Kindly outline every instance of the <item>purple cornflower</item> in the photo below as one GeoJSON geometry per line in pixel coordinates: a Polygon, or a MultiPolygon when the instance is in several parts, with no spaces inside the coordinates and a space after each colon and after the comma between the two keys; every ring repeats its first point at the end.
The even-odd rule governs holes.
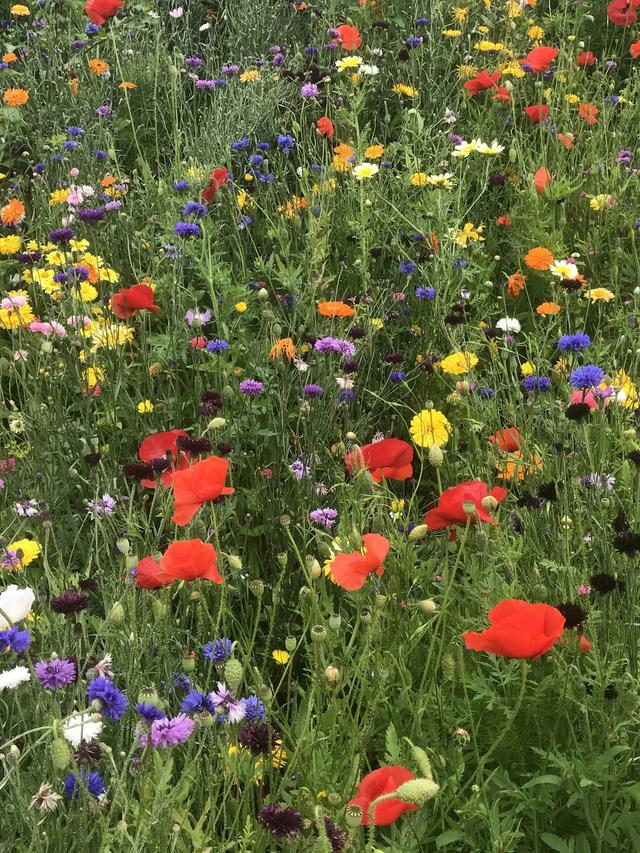
{"type": "Polygon", "coordinates": [[[311,468],[305,464],[302,459],[298,459],[292,463],[289,467],[292,472],[297,480],[300,481],[311,473],[311,468]]]}
{"type": "MultiPolygon", "coordinates": [[[[233,64],[228,65],[223,65],[221,69],[221,73],[227,76],[233,76],[237,74],[240,70],[240,66],[233,64]]],[[[248,139],[247,141],[247,148],[248,146],[248,139]]]]}
{"type": "Polygon", "coordinates": [[[401,263],[399,269],[402,274],[409,276],[414,273],[417,267],[414,261],[408,260],[410,261],[405,261],[401,263]]]}
{"type": "Polygon", "coordinates": [[[151,741],[154,747],[167,748],[186,742],[192,732],[195,725],[194,721],[182,713],[171,719],[167,718],[156,720],[152,723],[150,735],[151,741]]]}
{"type": "Polygon", "coordinates": [[[405,39],[405,44],[409,49],[414,48],[420,46],[422,43],[422,37],[416,36],[410,36],[405,39]]]}
{"type": "Polygon", "coordinates": [[[74,773],[70,773],[65,777],[63,789],[66,799],[73,799],[79,797],[79,781],[86,785],[88,792],[94,799],[98,799],[106,790],[105,784],[100,774],[96,771],[91,771],[87,776],[85,770],[79,770],[79,780],[74,773]]]}
{"type": "Polygon", "coordinates": [[[206,661],[211,661],[212,659],[216,663],[221,663],[225,661],[231,656],[232,648],[232,641],[227,638],[221,638],[217,640],[208,642],[203,648],[203,656],[206,661]]]}
{"type": "Polygon", "coordinates": [[[212,79],[199,79],[195,81],[195,88],[201,90],[213,90],[216,86],[216,80],[212,79]]]}
{"type": "Polygon", "coordinates": [[[0,632],[0,648],[4,651],[10,650],[16,653],[21,653],[25,651],[29,648],[31,641],[31,637],[28,630],[21,630],[15,625],[9,629],[0,632]]]}
{"type": "Polygon", "coordinates": [[[303,98],[312,99],[316,98],[319,93],[319,88],[316,84],[312,83],[306,83],[301,86],[300,90],[300,94],[303,98]]]}
{"type": "Polygon", "coordinates": [[[15,504],[15,512],[20,517],[33,517],[37,515],[39,511],[38,508],[38,503],[37,499],[26,499],[15,504]]]}
{"type": "Polygon", "coordinates": [[[531,393],[550,390],[551,385],[551,381],[548,377],[544,376],[539,377],[535,376],[530,376],[525,378],[522,384],[524,390],[531,393]]]}
{"type": "Polygon", "coordinates": [[[596,387],[604,380],[604,371],[599,367],[593,364],[589,364],[578,368],[571,373],[570,380],[570,384],[577,389],[587,389],[596,387]]]}
{"type": "Polygon", "coordinates": [[[351,357],[355,355],[356,351],[354,344],[348,341],[341,339],[328,336],[315,341],[314,348],[317,352],[324,353],[334,352],[346,357],[351,357]]]}
{"type": "Polygon", "coordinates": [[[116,506],[116,500],[106,493],[99,500],[85,500],[85,504],[88,512],[92,520],[95,521],[112,515],[116,506]]]}
{"type": "Polygon", "coordinates": [[[623,149],[618,152],[617,157],[617,163],[621,165],[630,165],[632,161],[633,157],[633,152],[628,150],[623,149]]]}
{"type": "Polygon", "coordinates": [[[329,530],[333,527],[336,521],[338,513],[335,509],[327,507],[319,508],[309,512],[309,518],[312,522],[322,526],[329,530]]]}
{"type": "Polygon", "coordinates": [[[252,722],[262,720],[266,714],[266,706],[260,701],[256,695],[251,695],[245,699],[245,719],[246,719],[252,722]]]}
{"type": "Polygon", "coordinates": [[[432,287],[423,288],[425,287],[417,287],[415,293],[416,298],[423,300],[427,300],[431,301],[435,299],[436,293],[435,289],[432,287]]]}
{"type": "Polygon", "coordinates": [[[208,210],[205,205],[195,201],[190,201],[183,206],[182,213],[186,216],[194,216],[198,218],[202,218],[206,215],[208,210]]]}
{"type": "Polygon", "coordinates": [[[118,720],[124,713],[128,705],[128,701],[124,695],[118,690],[110,679],[100,676],[89,683],[87,690],[87,699],[90,701],[99,701],[101,704],[100,712],[110,720],[118,720]]]}
{"type": "Polygon", "coordinates": [[[179,192],[187,190],[189,186],[188,181],[184,180],[174,182],[173,187],[174,190],[179,192]]]}
{"type": "Polygon", "coordinates": [[[226,350],[229,349],[229,344],[225,341],[221,339],[214,339],[207,342],[206,346],[206,350],[210,353],[217,354],[226,350]]]}
{"type": "Polygon", "coordinates": [[[282,807],[276,804],[270,804],[263,807],[258,813],[257,817],[262,826],[271,833],[274,837],[291,839],[295,837],[302,828],[303,824],[302,815],[298,810],[288,807],[282,807]]]}
{"type": "Polygon", "coordinates": [[[277,143],[278,147],[284,154],[288,154],[292,151],[295,144],[295,141],[291,135],[287,134],[279,134],[277,138],[277,143]]]}
{"type": "Polygon", "coordinates": [[[112,114],[112,109],[109,104],[104,104],[100,106],[95,110],[96,115],[101,118],[109,118],[112,114]]]}
{"type": "Polygon", "coordinates": [[[407,373],[404,371],[397,370],[391,372],[389,376],[389,380],[395,383],[404,382],[407,377],[407,373]]]}
{"type": "Polygon", "coordinates": [[[48,661],[41,661],[36,663],[34,667],[37,677],[44,688],[53,691],[66,686],[75,680],[76,674],[76,669],[74,661],[63,659],[53,658],[48,661]]]}
{"type": "Polygon", "coordinates": [[[202,232],[200,227],[197,223],[179,222],[174,226],[174,231],[176,235],[185,239],[192,238],[197,238],[201,236],[202,232]]]}
{"type": "Polygon", "coordinates": [[[324,389],[320,386],[316,384],[306,384],[303,389],[303,396],[306,398],[321,398],[324,393],[324,389]]]}
{"type": "Polygon", "coordinates": [[[590,337],[584,333],[576,333],[571,335],[565,335],[561,336],[558,342],[558,349],[562,352],[570,351],[571,352],[581,351],[587,348],[591,343],[590,337]]]}
{"type": "Polygon", "coordinates": [[[202,57],[198,55],[192,55],[194,56],[187,57],[184,64],[188,67],[199,67],[203,65],[204,61],[202,57]]]}
{"type": "Polygon", "coordinates": [[[63,227],[54,229],[48,233],[48,237],[51,242],[58,243],[67,243],[76,236],[76,232],[71,227],[63,227]]]}
{"type": "Polygon", "coordinates": [[[212,316],[212,312],[208,309],[201,311],[197,309],[187,311],[185,315],[185,319],[188,325],[191,326],[197,321],[198,325],[203,326],[211,320],[212,316]]]}
{"type": "Polygon", "coordinates": [[[591,487],[595,487],[601,490],[605,490],[609,491],[612,490],[616,482],[616,477],[612,475],[592,473],[592,474],[581,477],[580,483],[584,486],[591,487]]]}
{"type": "Polygon", "coordinates": [[[167,715],[154,704],[138,703],[134,708],[141,718],[147,722],[150,723],[156,720],[165,719],[167,715]]]}
{"type": "Polygon", "coordinates": [[[254,379],[245,379],[239,385],[240,392],[248,396],[258,396],[264,391],[264,384],[254,379]]]}
{"type": "Polygon", "coordinates": [[[208,698],[215,710],[220,722],[238,723],[246,716],[245,699],[236,699],[232,691],[228,689],[224,683],[217,682],[217,691],[213,691],[209,694],[208,698]]]}

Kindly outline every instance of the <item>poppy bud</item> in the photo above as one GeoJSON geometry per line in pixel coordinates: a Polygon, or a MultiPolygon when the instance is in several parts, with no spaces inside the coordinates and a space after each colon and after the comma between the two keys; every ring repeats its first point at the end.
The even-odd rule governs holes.
{"type": "Polygon", "coordinates": [[[486,511],[490,512],[496,509],[498,505],[498,502],[495,497],[491,495],[488,495],[481,499],[481,505],[486,511]]]}
{"type": "Polygon", "coordinates": [[[125,611],[123,606],[120,602],[116,602],[116,603],[112,608],[107,617],[107,621],[111,624],[117,626],[122,625],[124,621],[125,617],[125,611]]]}
{"type": "Polygon", "coordinates": [[[335,631],[339,630],[341,623],[341,616],[338,614],[332,614],[329,618],[329,625],[332,630],[335,631]]]}
{"type": "Polygon", "coordinates": [[[261,579],[255,579],[249,582],[249,589],[256,597],[261,598],[264,593],[265,588],[264,583],[261,579]]]}
{"type": "Polygon", "coordinates": [[[287,651],[292,652],[296,649],[297,642],[296,638],[292,636],[287,636],[285,640],[285,647],[287,651]]]}
{"type": "Polygon", "coordinates": [[[330,807],[334,808],[338,808],[342,802],[342,798],[339,793],[335,792],[330,792],[327,797],[327,803],[330,807]]]}
{"type": "Polygon", "coordinates": [[[330,665],[325,668],[324,676],[325,680],[328,685],[333,687],[339,682],[340,678],[340,671],[334,665],[330,665]]]}
{"type": "Polygon", "coordinates": [[[258,290],[258,298],[263,301],[267,300],[269,298],[269,294],[266,288],[263,287],[258,290]]]}
{"type": "Polygon", "coordinates": [[[588,639],[584,635],[580,636],[578,641],[579,647],[579,651],[583,654],[587,654],[592,649],[592,645],[588,639]]]}
{"type": "Polygon", "coordinates": [[[442,660],[441,667],[443,678],[447,681],[452,681],[455,676],[455,661],[454,657],[450,654],[445,654],[442,660]]]}
{"type": "Polygon", "coordinates": [[[326,640],[327,632],[326,628],[322,625],[314,625],[311,629],[311,638],[313,642],[318,643],[322,643],[326,640]]]}
{"type": "Polygon", "coordinates": [[[116,547],[119,552],[124,556],[128,556],[130,549],[130,543],[128,539],[123,537],[116,540],[116,547]]]}
{"type": "Polygon", "coordinates": [[[375,533],[381,534],[385,529],[385,519],[379,516],[377,516],[372,519],[371,526],[371,530],[375,533]]]}
{"type": "Polygon", "coordinates": [[[71,752],[67,741],[62,738],[56,738],[51,742],[50,753],[53,765],[58,770],[64,770],[69,764],[71,760],[71,752]]]}
{"type": "Polygon", "coordinates": [[[473,543],[475,548],[476,552],[481,553],[485,552],[489,544],[489,538],[484,530],[477,530],[473,543]]]}
{"type": "Polygon", "coordinates": [[[182,668],[183,672],[187,673],[192,672],[195,670],[196,663],[194,657],[189,656],[182,659],[182,668]]]}
{"type": "Polygon", "coordinates": [[[221,417],[216,417],[211,420],[208,425],[208,429],[220,429],[226,425],[226,419],[221,417]]]}
{"type": "Polygon", "coordinates": [[[439,786],[434,782],[427,779],[417,778],[404,783],[399,787],[395,793],[398,798],[404,802],[412,805],[419,806],[436,796],[439,790],[439,786]]]}
{"type": "Polygon", "coordinates": [[[139,559],[137,555],[128,555],[125,560],[125,566],[128,571],[130,571],[136,568],[139,562],[139,559]]]}
{"type": "Polygon", "coordinates": [[[274,323],[272,327],[272,331],[275,336],[279,338],[281,336],[282,330],[282,326],[278,323],[274,323]]]}
{"type": "Polygon", "coordinates": [[[242,681],[243,675],[243,668],[241,662],[234,658],[230,658],[225,662],[224,673],[224,680],[232,691],[236,693],[242,681]]]}
{"type": "Polygon", "coordinates": [[[159,598],[153,597],[151,600],[152,608],[154,615],[158,620],[164,618],[167,613],[167,606],[165,602],[160,600],[159,598]]]}
{"type": "Polygon", "coordinates": [[[438,445],[434,444],[429,448],[428,456],[429,462],[432,466],[436,467],[440,467],[443,463],[444,454],[441,448],[438,445]]]}
{"type": "Polygon", "coordinates": [[[428,527],[423,524],[418,525],[411,530],[408,536],[409,540],[414,541],[420,540],[424,538],[428,532],[428,527]]]}
{"type": "Polygon", "coordinates": [[[19,748],[16,744],[12,744],[7,754],[5,759],[8,764],[16,764],[19,760],[21,752],[19,748]]]}
{"type": "Polygon", "coordinates": [[[424,599],[417,604],[422,613],[428,616],[433,615],[437,610],[437,606],[435,602],[431,599],[424,599]]]}
{"type": "Polygon", "coordinates": [[[470,385],[468,381],[464,380],[456,383],[456,387],[459,393],[463,395],[469,394],[470,390],[470,385]]]}
{"type": "Polygon", "coordinates": [[[349,441],[354,442],[357,440],[357,435],[353,432],[348,432],[346,435],[346,439],[349,441]]]}
{"type": "Polygon", "coordinates": [[[428,411],[433,410],[434,406],[433,402],[431,401],[426,401],[424,405],[424,409],[428,411]]]}
{"type": "Polygon", "coordinates": [[[238,571],[242,569],[242,560],[240,556],[236,555],[228,555],[228,564],[232,570],[238,571]]]}

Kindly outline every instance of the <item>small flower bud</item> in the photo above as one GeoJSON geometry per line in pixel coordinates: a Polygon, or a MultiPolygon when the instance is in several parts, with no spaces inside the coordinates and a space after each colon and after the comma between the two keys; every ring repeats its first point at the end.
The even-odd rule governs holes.
{"type": "Polygon", "coordinates": [[[258,294],[258,298],[262,301],[266,301],[269,297],[269,294],[267,289],[263,287],[261,287],[258,291],[257,296],[258,294]]]}
{"type": "Polygon", "coordinates": [[[342,798],[340,794],[336,792],[332,792],[327,795],[327,803],[330,807],[334,808],[338,808],[342,803],[342,798]]]}
{"type": "Polygon", "coordinates": [[[442,449],[438,445],[434,444],[429,448],[428,459],[430,464],[435,467],[439,467],[443,464],[444,456],[442,449]]]}
{"type": "Polygon", "coordinates": [[[490,512],[496,509],[498,505],[498,501],[493,495],[488,495],[481,499],[481,506],[486,510],[490,512]]]}
{"type": "Polygon", "coordinates": [[[322,573],[322,569],[319,562],[312,556],[309,555],[305,558],[306,562],[310,576],[312,580],[316,580],[320,578],[322,573]]]}
{"type": "Polygon", "coordinates": [[[130,543],[128,539],[123,537],[116,540],[116,547],[119,552],[124,556],[128,556],[130,549],[130,543]]]}
{"type": "Polygon", "coordinates": [[[357,437],[355,433],[350,431],[351,432],[347,432],[346,437],[347,440],[351,442],[355,442],[357,439],[357,437]]]}
{"type": "Polygon", "coordinates": [[[399,799],[406,803],[419,806],[436,796],[439,790],[439,786],[434,782],[426,779],[418,778],[404,783],[397,789],[396,794],[399,799]]]}
{"type": "Polygon", "coordinates": [[[437,604],[431,599],[425,599],[419,602],[418,606],[422,613],[428,616],[433,615],[437,610],[437,604]]]}
{"type": "Polygon", "coordinates": [[[212,429],[216,430],[224,427],[226,423],[226,419],[222,417],[214,417],[209,423],[207,428],[212,429]]]}
{"type": "Polygon", "coordinates": [[[240,556],[236,555],[228,555],[228,563],[231,569],[235,571],[240,571],[242,568],[242,560],[240,556]]]}
{"type": "Polygon", "coordinates": [[[340,671],[334,666],[330,665],[325,668],[324,676],[326,683],[330,686],[336,686],[340,679],[340,671]]]}
{"type": "Polygon", "coordinates": [[[285,640],[285,649],[290,652],[294,651],[297,645],[297,641],[295,637],[291,636],[287,636],[285,640]]]}
{"type": "Polygon", "coordinates": [[[67,741],[62,738],[55,738],[50,745],[50,753],[53,765],[58,770],[65,770],[71,761],[71,751],[67,741]]]}
{"type": "Polygon", "coordinates": [[[416,541],[420,540],[424,538],[428,532],[428,528],[424,523],[413,528],[408,535],[409,541],[416,541]]]}
{"type": "Polygon", "coordinates": [[[455,676],[455,670],[456,670],[454,657],[450,654],[444,654],[441,665],[442,674],[445,681],[452,681],[455,676]]]}
{"type": "Polygon", "coordinates": [[[224,673],[224,680],[231,690],[236,693],[240,686],[243,676],[243,668],[241,662],[234,658],[230,658],[225,662],[224,673]]]}
{"type": "Polygon", "coordinates": [[[329,618],[329,624],[330,628],[334,631],[338,631],[340,627],[341,623],[341,618],[340,614],[332,614],[329,618]]]}
{"type": "Polygon", "coordinates": [[[125,611],[123,606],[120,602],[116,602],[116,604],[112,608],[107,617],[107,620],[110,624],[118,626],[123,624],[125,617],[125,611]]]}

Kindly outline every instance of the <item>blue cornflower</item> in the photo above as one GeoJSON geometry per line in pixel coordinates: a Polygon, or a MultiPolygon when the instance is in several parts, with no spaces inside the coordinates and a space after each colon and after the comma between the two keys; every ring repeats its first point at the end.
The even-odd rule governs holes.
{"type": "Polygon", "coordinates": [[[410,261],[405,261],[401,263],[399,269],[402,274],[409,276],[416,270],[417,266],[415,262],[408,260],[410,261]]]}
{"type": "Polygon", "coordinates": [[[266,709],[263,703],[258,698],[256,695],[251,695],[245,699],[245,719],[252,722],[262,720],[266,714],[266,709]]]}
{"type": "Polygon", "coordinates": [[[190,201],[185,204],[182,209],[183,215],[188,216],[194,216],[198,218],[202,218],[206,215],[208,210],[206,206],[200,202],[190,201]]]}
{"type": "Polygon", "coordinates": [[[81,137],[85,135],[85,131],[81,128],[77,126],[68,126],[67,131],[68,135],[72,137],[81,137]]]}
{"type": "Polygon", "coordinates": [[[405,44],[409,49],[414,48],[420,46],[422,43],[422,38],[418,36],[410,36],[405,39],[405,44]]]}
{"type": "Polygon", "coordinates": [[[177,236],[184,238],[196,238],[201,236],[201,227],[195,223],[177,222],[174,229],[177,236]]]}
{"type": "Polygon", "coordinates": [[[478,389],[478,393],[481,399],[486,400],[490,400],[494,398],[496,394],[495,390],[488,387],[482,387],[478,389]]]}
{"type": "Polygon", "coordinates": [[[295,141],[291,135],[287,134],[279,134],[277,138],[277,143],[278,147],[284,154],[288,154],[292,151],[295,144],[295,141]]]}
{"type": "Polygon", "coordinates": [[[422,18],[417,18],[414,23],[418,26],[427,26],[429,23],[429,19],[424,17],[420,17],[422,18]]]}
{"type": "Polygon", "coordinates": [[[227,638],[221,638],[217,640],[208,642],[203,648],[203,655],[205,660],[210,661],[213,659],[215,663],[220,663],[225,661],[231,656],[232,648],[232,641],[227,638]]]}
{"type": "Polygon", "coordinates": [[[92,36],[97,34],[100,30],[100,28],[97,24],[93,23],[88,23],[85,27],[85,32],[88,36],[92,36]]]}
{"type": "Polygon", "coordinates": [[[576,333],[571,335],[565,335],[561,336],[558,342],[558,349],[563,352],[570,351],[572,352],[579,351],[586,349],[591,343],[590,337],[584,333],[576,333]]]}
{"type": "Polygon", "coordinates": [[[397,383],[405,381],[407,377],[407,373],[404,371],[392,371],[389,376],[389,380],[395,383],[397,383]]]}
{"type": "Polygon", "coordinates": [[[190,680],[187,674],[175,672],[171,674],[171,686],[175,692],[180,692],[185,691],[190,688],[190,680]]]}
{"type": "Polygon", "coordinates": [[[265,141],[263,142],[258,142],[256,145],[257,150],[266,151],[270,149],[270,143],[265,141]]]}
{"type": "Polygon", "coordinates": [[[206,350],[210,353],[217,354],[228,349],[229,349],[229,344],[225,341],[221,339],[214,339],[207,342],[206,346],[206,350]]]}
{"type": "Polygon", "coordinates": [[[431,301],[435,299],[436,293],[435,289],[432,287],[423,288],[425,287],[418,287],[415,292],[415,296],[419,299],[425,299],[431,301]]]}
{"type": "Polygon", "coordinates": [[[258,178],[259,182],[265,184],[269,185],[275,183],[275,175],[272,173],[259,173],[258,178]]]}
{"type": "Polygon", "coordinates": [[[63,148],[67,151],[72,151],[76,149],[77,148],[79,144],[77,140],[66,140],[63,144],[63,148]]]}
{"type": "Polygon", "coordinates": [[[28,649],[31,642],[31,637],[28,630],[21,630],[15,625],[8,630],[0,631],[0,649],[5,651],[9,649],[16,653],[24,652],[28,649]]]}
{"type": "Polygon", "coordinates": [[[128,705],[128,701],[124,695],[115,686],[111,680],[103,676],[102,675],[90,682],[87,688],[87,700],[92,701],[98,700],[101,704],[101,713],[111,720],[118,720],[124,713],[128,705]]]}
{"type": "Polygon", "coordinates": [[[232,150],[236,151],[245,150],[249,147],[250,143],[248,137],[242,137],[242,138],[231,143],[232,150]]]}
{"type": "Polygon", "coordinates": [[[356,392],[352,390],[344,389],[337,394],[339,402],[347,403],[355,401],[356,397],[356,392]]]}
{"type": "Polygon", "coordinates": [[[551,382],[550,378],[543,376],[538,377],[536,376],[530,376],[525,378],[522,384],[524,390],[531,393],[545,391],[549,390],[551,386],[551,382]]]}
{"type": "Polygon", "coordinates": [[[208,696],[192,688],[182,701],[180,708],[183,713],[198,713],[207,711],[213,714],[215,711],[215,707],[210,701],[208,696]]]}
{"type": "Polygon", "coordinates": [[[94,155],[98,160],[102,161],[106,160],[108,155],[106,154],[108,153],[103,150],[95,150],[94,155]]]}
{"type": "Polygon", "coordinates": [[[577,389],[587,389],[598,386],[604,380],[604,371],[599,367],[593,364],[589,364],[578,368],[571,373],[570,380],[570,384],[577,389]]]}
{"type": "MultiPolygon", "coordinates": [[[[85,784],[89,793],[93,798],[97,799],[105,792],[106,788],[104,781],[97,771],[90,771],[87,777],[85,770],[79,770],[79,780],[85,784]]],[[[63,787],[65,798],[71,799],[79,797],[79,788],[78,779],[74,773],[69,773],[65,778],[63,787]]]]}
{"type": "Polygon", "coordinates": [[[252,154],[248,159],[249,164],[254,166],[258,166],[262,165],[265,159],[263,155],[259,154],[252,154]]]}
{"type": "Polygon", "coordinates": [[[174,190],[180,192],[186,190],[189,186],[188,181],[182,180],[174,182],[173,187],[174,190]]]}
{"type": "Polygon", "coordinates": [[[454,269],[464,269],[468,267],[469,263],[464,257],[459,257],[454,260],[452,265],[454,269]]]}
{"type": "Polygon", "coordinates": [[[154,704],[138,703],[134,709],[140,716],[143,719],[148,722],[153,722],[154,720],[166,718],[166,713],[162,711],[154,704]]]}

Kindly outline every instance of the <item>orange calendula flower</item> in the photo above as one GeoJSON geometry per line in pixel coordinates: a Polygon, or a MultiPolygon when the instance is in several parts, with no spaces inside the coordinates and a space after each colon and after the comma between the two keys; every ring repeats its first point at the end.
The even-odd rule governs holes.
{"type": "Polygon", "coordinates": [[[516,451],[507,455],[505,459],[498,460],[496,464],[497,473],[496,478],[510,480],[515,479],[522,481],[525,477],[534,475],[544,467],[541,458],[538,454],[529,454],[523,455],[522,451],[516,451]]]}
{"type": "Polygon", "coordinates": [[[558,134],[557,139],[562,143],[564,147],[568,150],[572,148],[574,143],[574,138],[572,134],[558,134]]]}
{"type": "Polygon", "coordinates": [[[527,252],[524,259],[525,263],[530,269],[541,270],[548,270],[554,260],[553,254],[547,249],[543,247],[535,247],[527,252]]]}
{"type": "Polygon", "coordinates": [[[545,302],[536,307],[536,313],[541,316],[552,316],[557,314],[561,311],[561,307],[557,303],[553,302],[545,302]]]}
{"type": "Polygon", "coordinates": [[[0,219],[5,226],[13,226],[19,224],[25,218],[25,208],[23,202],[17,199],[11,199],[5,206],[0,209],[0,219]]]}
{"type": "Polygon", "coordinates": [[[29,99],[29,95],[26,90],[19,88],[11,88],[4,91],[3,96],[3,100],[6,106],[13,107],[18,107],[27,103],[29,99]]]}
{"type": "Polygon", "coordinates": [[[512,298],[517,298],[525,288],[527,276],[523,275],[522,271],[519,270],[507,278],[507,291],[512,298]]]}
{"type": "Polygon", "coordinates": [[[137,88],[137,84],[134,83],[129,81],[124,81],[119,84],[119,88],[121,89],[128,90],[132,90],[137,88]]]}
{"type": "Polygon", "coordinates": [[[109,64],[105,61],[100,59],[95,58],[88,61],[88,66],[90,71],[95,75],[100,76],[109,72],[110,68],[109,64]]]}
{"type": "Polygon", "coordinates": [[[278,360],[283,354],[290,362],[296,357],[296,349],[291,338],[285,338],[283,339],[277,339],[271,349],[270,348],[269,357],[273,360],[278,360]]]}
{"type": "Polygon", "coordinates": [[[5,53],[2,57],[2,61],[8,64],[12,63],[16,61],[17,61],[17,56],[16,54],[12,52],[7,52],[9,53],[5,53]]]}
{"type": "Polygon", "coordinates": [[[593,125],[597,123],[597,116],[599,112],[598,108],[594,105],[589,103],[581,103],[579,106],[579,116],[589,125],[593,125]]]}
{"type": "Polygon", "coordinates": [[[323,316],[330,317],[352,317],[355,313],[354,309],[345,303],[340,301],[327,301],[319,303],[318,308],[319,313],[323,316]]]}

